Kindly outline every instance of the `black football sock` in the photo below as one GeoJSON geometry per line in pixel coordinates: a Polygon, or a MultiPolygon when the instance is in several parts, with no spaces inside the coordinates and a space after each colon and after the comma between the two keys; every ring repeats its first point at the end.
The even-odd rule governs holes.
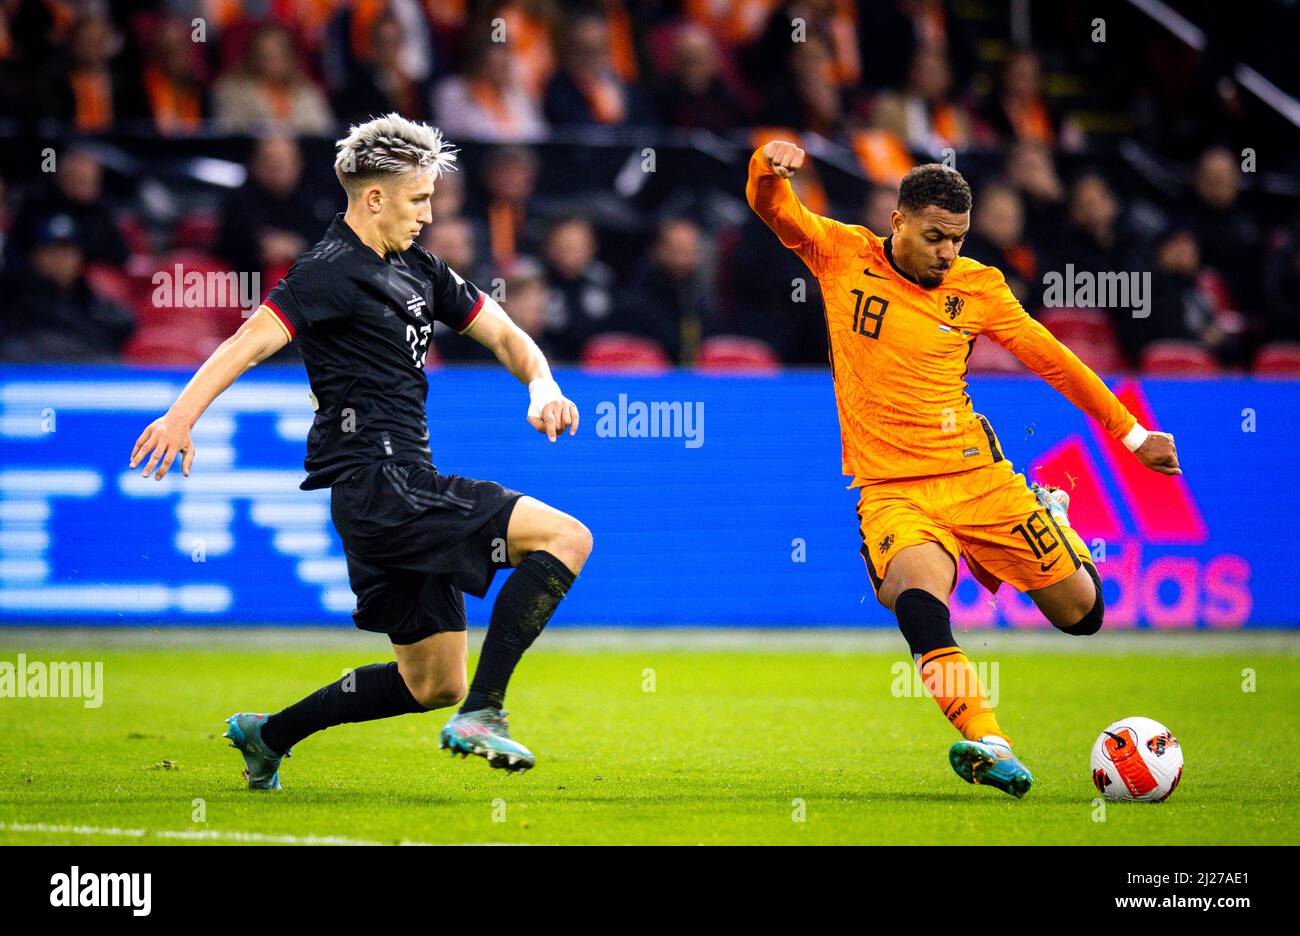
{"type": "Polygon", "coordinates": [[[309,735],[334,725],[385,718],[403,714],[427,711],[412,695],[401,676],[396,662],[365,665],[356,669],[339,680],[318,690],[300,701],[269,717],[262,727],[262,740],[275,752],[282,753],[309,735]]]}
{"type": "Polygon", "coordinates": [[[894,609],[902,634],[907,641],[913,657],[918,660],[934,650],[957,646],[951,627],[949,609],[945,603],[933,595],[921,589],[912,588],[904,591],[896,597],[894,609]]]}
{"type": "Polygon", "coordinates": [[[490,707],[501,708],[507,685],[518,662],[540,633],[573,583],[575,576],[559,559],[544,550],[527,554],[515,569],[498,594],[470,689],[459,711],[468,712],[490,707]]]}

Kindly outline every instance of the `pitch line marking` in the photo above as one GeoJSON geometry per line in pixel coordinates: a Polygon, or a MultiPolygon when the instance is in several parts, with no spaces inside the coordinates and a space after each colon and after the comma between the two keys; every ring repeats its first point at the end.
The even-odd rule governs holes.
{"type": "Polygon", "coordinates": [[[227,841],[253,844],[323,845],[346,846],[376,846],[396,844],[402,846],[435,846],[439,843],[403,840],[396,843],[352,838],[343,836],[297,836],[285,834],[269,834],[250,832],[207,830],[156,830],[80,825],[55,825],[43,823],[0,823],[0,832],[63,834],[188,841],[227,841]]]}

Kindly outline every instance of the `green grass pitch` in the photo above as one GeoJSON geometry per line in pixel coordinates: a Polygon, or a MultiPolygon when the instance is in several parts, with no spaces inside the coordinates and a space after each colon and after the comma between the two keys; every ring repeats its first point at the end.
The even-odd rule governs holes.
{"type": "Polygon", "coordinates": [[[452,759],[436,747],[445,712],[333,728],[300,744],[282,769],[283,792],[251,793],[242,787],[240,757],[220,738],[224,717],[237,710],[271,711],[336,678],[348,667],[385,659],[384,640],[349,632],[128,633],[0,631],[0,660],[90,660],[104,663],[104,701],[96,710],[74,700],[0,698],[0,843],[312,842],[541,843],[1079,843],[1299,843],[1300,636],[1144,633],[1077,640],[1051,633],[961,635],[973,661],[997,662],[998,715],[1037,782],[1025,800],[961,783],[946,764],[946,749],[956,737],[929,698],[900,697],[896,665],[907,658],[897,634],[761,634],[690,632],[631,634],[549,631],[519,667],[508,701],[514,734],[537,753],[537,769],[511,778],[476,759],[452,759]],[[1181,787],[1165,804],[1095,804],[1087,763],[1092,741],[1108,722],[1132,714],[1166,722],[1183,746],[1187,765],[1181,787]]]}

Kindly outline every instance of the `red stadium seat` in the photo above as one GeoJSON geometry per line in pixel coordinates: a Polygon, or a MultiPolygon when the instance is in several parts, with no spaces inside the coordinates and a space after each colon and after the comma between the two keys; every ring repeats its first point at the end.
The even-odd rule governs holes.
{"type": "Polygon", "coordinates": [[[671,363],[660,345],[652,339],[624,333],[608,333],[593,338],[584,346],[579,363],[586,369],[609,371],[633,371],[657,373],[667,370],[671,363]]]}
{"type": "Polygon", "coordinates": [[[1095,371],[1112,372],[1124,370],[1124,359],[1114,332],[1106,313],[1102,310],[1069,308],[1065,309],[1043,309],[1036,318],[1060,341],[1067,346],[1086,364],[1095,371]]]}
{"type": "Polygon", "coordinates": [[[1217,359],[1207,350],[1194,342],[1178,340],[1160,340],[1152,343],[1145,348],[1141,356],[1140,369],[1143,374],[1155,375],[1192,376],[1216,374],[1220,369],[1217,359]]]}
{"type": "Polygon", "coordinates": [[[118,215],[115,219],[115,225],[126,243],[131,254],[136,255],[148,255],[151,250],[149,232],[140,217],[133,213],[128,212],[118,215]]]}
{"type": "Polygon", "coordinates": [[[1254,360],[1253,373],[1258,376],[1283,377],[1300,377],[1300,343],[1290,342],[1276,342],[1267,344],[1260,348],[1254,360]]]}
{"type": "Polygon", "coordinates": [[[967,364],[968,373],[1023,374],[1027,370],[1014,354],[986,336],[977,339],[973,350],[967,364]]]}
{"type": "Polygon", "coordinates": [[[696,362],[696,369],[703,372],[718,373],[754,373],[769,374],[778,372],[782,364],[772,347],[759,339],[740,336],[720,335],[706,339],[701,345],[696,362]]]}
{"type": "Polygon", "coordinates": [[[84,277],[89,288],[99,297],[132,309],[135,304],[135,294],[131,280],[124,270],[110,264],[92,263],[85,268],[84,277]]]}
{"type": "Polygon", "coordinates": [[[164,366],[195,365],[200,364],[216,349],[222,339],[205,331],[179,324],[147,326],[138,329],[124,349],[124,359],[130,363],[164,366]]]}
{"type": "Polygon", "coordinates": [[[221,220],[217,213],[209,211],[194,211],[181,218],[174,228],[172,240],[173,247],[179,250],[210,250],[215,246],[219,232],[221,220]]]}
{"type": "MultiPolygon", "coordinates": [[[[194,307],[183,304],[184,300],[172,294],[172,304],[156,305],[154,299],[161,286],[154,281],[159,273],[167,276],[174,292],[178,285],[183,291],[185,278],[196,273],[207,279],[210,274],[227,278],[223,285],[229,287],[230,266],[214,255],[200,251],[174,251],[156,259],[149,270],[141,275],[137,283],[137,320],[140,325],[167,327],[181,321],[205,333],[218,334],[223,338],[234,332],[245,318],[238,293],[238,282],[233,295],[228,295],[225,303],[194,307]],[[176,283],[176,267],[180,265],[181,281],[176,283]]],[[[258,295],[251,300],[254,309],[264,296],[258,295]]],[[[217,297],[205,295],[205,300],[217,297]]]]}

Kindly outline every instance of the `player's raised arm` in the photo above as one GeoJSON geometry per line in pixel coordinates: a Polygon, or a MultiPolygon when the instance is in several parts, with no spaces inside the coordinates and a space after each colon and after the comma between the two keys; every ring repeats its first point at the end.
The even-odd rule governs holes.
{"type": "Polygon", "coordinates": [[[514,323],[496,301],[484,293],[482,307],[465,333],[493,352],[501,363],[518,379],[527,386],[530,394],[529,423],[552,442],[567,428],[571,436],[576,434],[579,421],[578,407],[561,393],[558,383],[553,379],[546,358],[531,337],[514,323]]]}
{"type": "Polygon", "coordinates": [[[789,179],[803,167],[806,157],[805,151],[791,142],[771,141],[754,152],[750,160],[746,193],[750,206],[777,235],[784,246],[795,250],[816,273],[818,258],[836,256],[851,248],[848,226],[808,210],[797,197],[789,179]]]}
{"type": "Polygon", "coordinates": [[[137,440],[131,454],[130,467],[134,469],[140,460],[148,458],[142,476],[147,476],[157,468],[156,481],[166,475],[177,455],[182,455],[182,474],[188,476],[195,454],[190,432],[201,414],[242,373],[274,354],[288,343],[289,337],[283,326],[263,306],[211,354],[167,412],[148,426],[137,440]]]}
{"type": "Polygon", "coordinates": [[[1112,437],[1121,440],[1148,468],[1167,475],[1181,475],[1173,435],[1145,430],[1106,386],[1103,381],[1068,348],[1056,339],[1041,323],[1029,316],[999,273],[984,300],[989,303],[983,332],[1009,350],[1030,369],[1043,378],[1077,407],[1098,421],[1112,437]]]}

